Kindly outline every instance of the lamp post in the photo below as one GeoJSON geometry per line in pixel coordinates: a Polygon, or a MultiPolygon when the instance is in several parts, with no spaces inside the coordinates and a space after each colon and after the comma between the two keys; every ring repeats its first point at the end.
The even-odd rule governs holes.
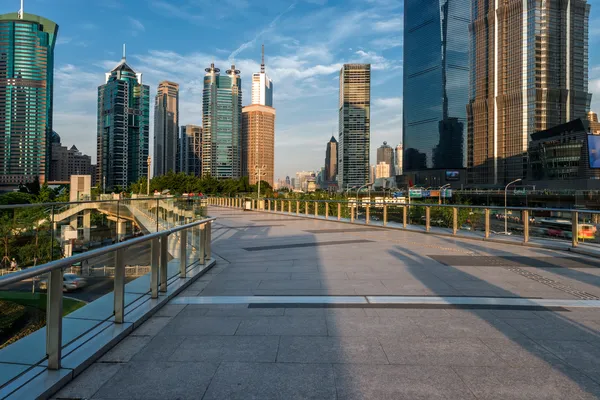
{"type": "Polygon", "coordinates": [[[266,169],[266,165],[262,165],[260,168],[257,164],[255,167],[255,174],[257,178],[257,184],[258,188],[257,197],[257,201],[259,209],[260,209],[260,188],[261,178],[267,174],[263,171],[266,169]]]}
{"type": "Polygon", "coordinates": [[[452,185],[450,184],[446,184],[441,187],[440,186],[439,193],[439,200],[438,204],[442,204],[442,192],[446,187],[450,187],[452,185]]]}
{"type": "Polygon", "coordinates": [[[505,235],[508,235],[507,224],[507,190],[509,186],[515,183],[522,181],[522,179],[516,179],[516,180],[509,182],[505,187],[504,199],[505,201],[504,217],[505,223],[505,235]]]}
{"type": "Polygon", "coordinates": [[[147,161],[148,166],[147,177],[147,195],[149,198],[150,192],[150,174],[151,162],[151,158],[152,157],[148,156],[147,161]]]}

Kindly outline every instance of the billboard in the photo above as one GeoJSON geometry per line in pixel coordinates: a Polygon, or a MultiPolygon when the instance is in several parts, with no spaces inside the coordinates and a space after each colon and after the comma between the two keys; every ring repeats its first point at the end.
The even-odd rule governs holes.
{"type": "Polygon", "coordinates": [[[589,162],[590,168],[596,169],[600,168],[600,135],[588,135],[588,140],[589,162]]]}
{"type": "Polygon", "coordinates": [[[445,177],[446,181],[459,181],[460,179],[460,171],[454,171],[449,170],[445,171],[445,177]]]}

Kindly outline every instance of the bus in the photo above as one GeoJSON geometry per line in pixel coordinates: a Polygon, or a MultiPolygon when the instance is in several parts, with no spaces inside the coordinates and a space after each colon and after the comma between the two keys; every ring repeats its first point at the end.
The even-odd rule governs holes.
{"type": "MultiPolygon", "coordinates": [[[[536,220],[536,223],[546,235],[553,237],[565,238],[572,239],[572,223],[570,220],[561,218],[553,218],[549,217],[547,218],[543,218],[536,220]]],[[[578,239],[585,240],[593,239],[596,237],[597,229],[595,225],[583,223],[578,223],[578,239]]]]}

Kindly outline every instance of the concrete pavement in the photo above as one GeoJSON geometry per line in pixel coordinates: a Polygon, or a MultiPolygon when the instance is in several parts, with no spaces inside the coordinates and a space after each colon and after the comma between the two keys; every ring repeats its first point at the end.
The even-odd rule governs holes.
{"type": "Polygon", "coordinates": [[[61,391],[54,398],[133,399],[591,399],[600,398],[600,310],[595,306],[600,298],[600,270],[597,260],[560,251],[444,237],[310,219],[211,207],[209,215],[219,217],[213,228],[213,253],[218,259],[217,265],[61,391]],[[531,305],[515,306],[513,299],[532,299],[531,305]],[[534,304],[536,299],[553,300],[548,307],[534,304]],[[427,302],[433,298],[445,301],[427,302]]]}

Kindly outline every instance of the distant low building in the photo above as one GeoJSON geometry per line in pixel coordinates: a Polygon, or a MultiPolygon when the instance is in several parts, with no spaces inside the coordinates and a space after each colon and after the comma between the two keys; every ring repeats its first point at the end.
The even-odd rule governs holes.
{"type": "Polygon", "coordinates": [[[80,152],[74,144],[71,148],[62,145],[60,137],[56,132],[53,132],[51,143],[50,178],[50,182],[69,182],[72,175],[92,175],[96,171],[92,168],[91,157],[80,152]]]}
{"type": "Polygon", "coordinates": [[[390,173],[391,165],[383,161],[382,161],[377,164],[376,169],[376,179],[381,178],[388,178],[391,176],[390,173]]]}
{"type": "Polygon", "coordinates": [[[600,124],[594,118],[593,112],[587,119],[579,118],[566,123],[555,126],[549,129],[531,134],[531,139],[528,152],[529,161],[528,184],[534,185],[538,188],[559,189],[600,189],[600,124]]]}

